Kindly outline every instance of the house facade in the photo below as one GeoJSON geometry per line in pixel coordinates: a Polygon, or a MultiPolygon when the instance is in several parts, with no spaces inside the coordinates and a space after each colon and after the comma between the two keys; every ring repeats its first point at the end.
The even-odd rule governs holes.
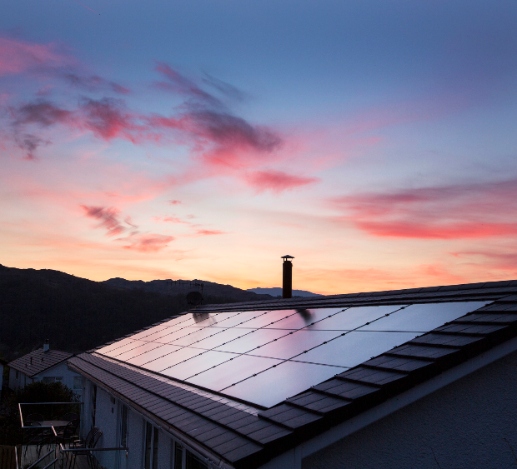
{"type": "Polygon", "coordinates": [[[95,350],[69,359],[69,366],[84,377],[83,433],[95,425],[104,432],[98,445],[112,450],[97,453],[102,465],[115,468],[252,468],[275,469],[406,467],[510,467],[516,463],[517,433],[515,423],[517,416],[517,281],[509,281],[324,297],[197,307],[195,312],[167,320],[95,350]]]}
{"type": "Polygon", "coordinates": [[[36,350],[14,360],[9,363],[9,388],[13,390],[21,389],[31,383],[40,381],[46,383],[59,382],[71,389],[80,397],[82,397],[83,385],[83,379],[81,375],[74,372],[67,367],[67,360],[73,356],[72,353],[51,349],[47,341],[42,347],[36,350]]]}

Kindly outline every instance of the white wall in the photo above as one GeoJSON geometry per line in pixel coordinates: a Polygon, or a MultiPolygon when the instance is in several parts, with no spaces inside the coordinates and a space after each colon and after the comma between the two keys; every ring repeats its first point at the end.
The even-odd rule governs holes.
{"type": "Polygon", "coordinates": [[[443,469],[470,468],[497,469],[517,466],[517,352],[514,353],[453,383],[346,438],[302,460],[302,469],[371,468],[395,469],[414,468],[439,468],[443,469]]]}
{"type": "Polygon", "coordinates": [[[13,390],[17,390],[22,388],[31,383],[32,379],[27,377],[25,374],[20,371],[10,368],[9,381],[9,388],[13,390]]]}
{"type": "Polygon", "coordinates": [[[77,394],[80,399],[82,398],[82,387],[78,388],[74,388],[74,378],[81,376],[70,370],[65,362],[63,362],[42,372],[37,374],[34,378],[35,381],[43,381],[47,378],[62,378],[57,380],[67,387],[71,389],[77,394]]]}

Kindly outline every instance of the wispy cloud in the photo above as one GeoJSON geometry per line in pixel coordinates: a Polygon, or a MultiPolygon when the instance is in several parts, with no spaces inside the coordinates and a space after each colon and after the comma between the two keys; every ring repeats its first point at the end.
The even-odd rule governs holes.
{"type": "Polygon", "coordinates": [[[56,44],[40,44],[28,42],[17,39],[13,39],[6,37],[0,37],[0,75],[17,74],[33,69],[44,66],[62,66],[71,62],[70,57],[58,51],[56,44]]]}
{"type": "Polygon", "coordinates": [[[128,229],[120,219],[120,213],[117,209],[110,207],[86,206],[82,205],[81,208],[83,209],[86,216],[93,218],[99,221],[98,227],[106,228],[108,236],[118,235],[124,232],[128,229]]]}
{"type": "Polygon", "coordinates": [[[134,250],[146,253],[149,252],[156,252],[162,250],[166,248],[170,242],[174,240],[174,237],[165,235],[157,234],[136,234],[122,240],[126,243],[123,247],[126,249],[134,250]]]}
{"type": "Polygon", "coordinates": [[[43,127],[48,127],[60,123],[65,123],[73,121],[73,112],[62,108],[47,100],[37,100],[23,105],[22,105],[17,108],[13,107],[10,108],[10,112],[13,118],[13,125],[17,128],[21,127],[27,124],[36,124],[43,127]]]}
{"type": "Polygon", "coordinates": [[[224,231],[216,230],[204,229],[200,229],[196,231],[196,234],[202,236],[209,236],[225,234],[225,232],[224,231]]]}
{"type": "Polygon", "coordinates": [[[58,73],[61,78],[71,85],[80,89],[91,92],[100,91],[111,91],[119,94],[126,95],[131,92],[129,88],[120,84],[103,78],[97,75],[89,75],[80,73],[76,71],[64,70],[58,73]]]}
{"type": "Polygon", "coordinates": [[[124,101],[111,98],[105,98],[98,100],[84,98],[79,105],[83,115],[82,125],[89,129],[97,136],[106,140],[110,140],[116,137],[127,139],[134,142],[136,141],[134,134],[137,129],[133,122],[134,118],[125,109],[124,101]]]}
{"type": "Polygon", "coordinates": [[[517,224],[514,220],[517,213],[517,180],[513,179],[504,181],[419,188],[382,193],[368,193],[339,197],[331,201],[332,206],[341,211],[340,220],[354,225],[358,228],[374,236],[401,238],[441,239],[481,238],[517,235],[517,224]]]}
{"type": "Polygon", "coordinates": [[[104,228],[106,231],[106,235],[111,237],[119,236],[113,240],[122,244],[122,248],[143,252],[155,252],[163,249],[167,247],[169,243],[175,239],[173,236],[154,233],[141,233],[137,231],[138,226],[132,222],[131,217],[126,216],[123,221],[119,210],[113,207],[91,206],[82,205],[81,208],[86,216],[99,221],[98,228],[104,228]]]}
{"type": "Polygon", "coordinates": [[[249,174],[247,178],[250,184],[259,191],[264,191],[269,190],[278,193],[287,190],[314,183],[318,181],[318,178],[297,176],[280,171],[258,171],[249,174]]]}

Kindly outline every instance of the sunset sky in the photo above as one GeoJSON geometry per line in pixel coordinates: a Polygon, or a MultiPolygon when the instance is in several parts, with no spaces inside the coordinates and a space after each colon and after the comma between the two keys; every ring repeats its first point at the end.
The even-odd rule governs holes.
{"type": "Polygon", "coordinates": [[[0,264],[10,267],[59,270],[96,281],[120,276],[129,279],[201,279],[245,288],[280,286],[282,254],[295,255],[293,288],[327,294],[510,279],[517,279],[517,2],[476,0],[338,0],[151,0],[0,0],[0,264]]]}

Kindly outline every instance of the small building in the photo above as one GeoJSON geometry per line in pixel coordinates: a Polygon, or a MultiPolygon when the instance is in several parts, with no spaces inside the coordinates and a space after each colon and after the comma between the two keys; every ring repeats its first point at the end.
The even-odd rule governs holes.
{"type": "Polygon", "coordinates": [[[71,389],[80,397],[82,396],[83,384],[82,376],[69,369],[66,362],[74,355],[72,353],[51,349],[47,340],[42,347],[12,361],[8,365],[10,369],[9,374],[9,389],[16,390],[23,388],[30,383],[40,381],[46,383],[60,382],[64,385],[71,389]]]}
{"type": "Polygon", "coordinates": [[[82,420],[83,432],[95,425],[104,433],[98,445],[110,450],[97,453],[102,466],[124,469],[261,469],[408,468],[511,467],[517,463],[517,281],[507,281],[306,298],[282,299],[260,302],[199,306],[192,312],[164,321],[69,360],[69,366],[86,379],[82,420]]]}

